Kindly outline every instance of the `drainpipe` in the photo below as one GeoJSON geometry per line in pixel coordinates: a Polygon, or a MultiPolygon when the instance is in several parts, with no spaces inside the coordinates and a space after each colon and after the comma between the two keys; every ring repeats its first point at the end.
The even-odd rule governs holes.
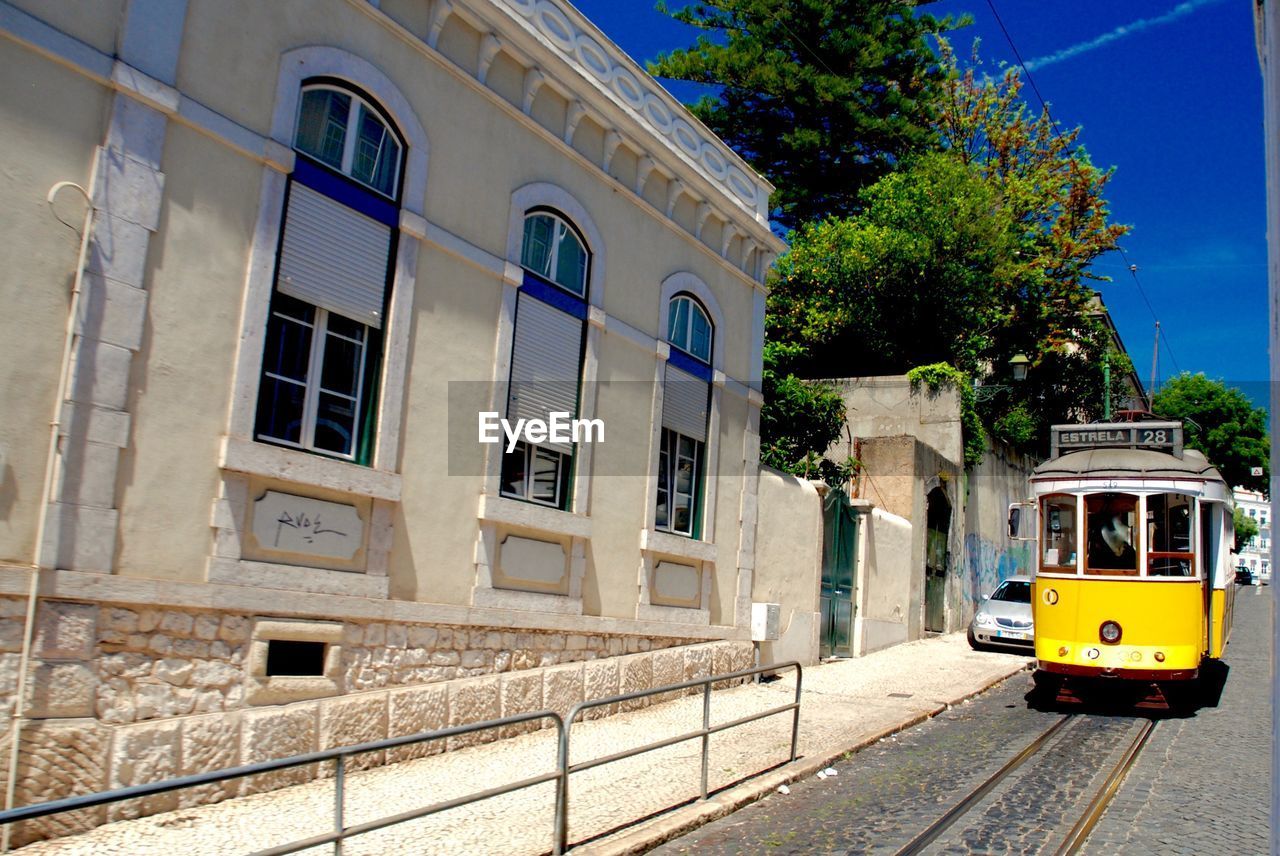
{"type": "MultiPolygon", "coordinates": [[[[34,636],[34,622],[37,608],[39,579],[42,571],[50,565],[43,549],[48,519],[48,510],[56,467],[63,408],[69,382],[71,355],[78,318],[84,271],[87,258],[91,224],[94,211],[90,195],[82,186],[66,180],[52,185],[45,199],[52,206],[57,194],[66,187],[79,192],[87,204],[67,317],[59,380],[50,432],[35,542],[33,563],[30,572],[24,633],[20,659],[14,711],[11,726],[11,740],[4,806],[6,810],[14,808],[21,729],[25,720],[27,681],[34,636]]],[[[6,824],[0,834],[0,853],[9,853],[12,824],[6,824]]]]}

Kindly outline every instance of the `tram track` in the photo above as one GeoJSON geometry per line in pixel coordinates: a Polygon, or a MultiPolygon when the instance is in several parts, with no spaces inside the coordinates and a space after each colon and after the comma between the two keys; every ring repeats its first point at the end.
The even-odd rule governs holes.
{"type": "MultiPolygon", "coordinates": [[[[914,856],[921,853],[961,820],[975,813],[988,795],[1000,785],[1010,780],[1014,773],[1028,761],[1040,754],[1078,715],[1066,714],[1047,728],[1020,752],[968,792],[945,813],[896,851],[896,856],[914,856]]],[[[1146,719],[1120,758],[1096,789],[1084,810],[1066,835],[1052,852],[1057,856],[1069,856],[1078,852],[1114,797],[1125,777],[1153,732],[1156,722],[1146,719]]]]}

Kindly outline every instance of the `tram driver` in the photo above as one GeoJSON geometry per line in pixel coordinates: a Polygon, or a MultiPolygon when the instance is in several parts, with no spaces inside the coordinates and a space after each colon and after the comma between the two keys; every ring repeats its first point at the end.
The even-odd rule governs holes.
{"type": "Polygon", "coordinates": [[[1137,555],[1132,543],[1132,528],[1130,521],[1135,506],[1120,497],[1105,495],[1089,498],[1088,520],[1089,542],[1087,562],[1089,568],[1104,570],[1118,570],[1137,571],[1137,555]]]}

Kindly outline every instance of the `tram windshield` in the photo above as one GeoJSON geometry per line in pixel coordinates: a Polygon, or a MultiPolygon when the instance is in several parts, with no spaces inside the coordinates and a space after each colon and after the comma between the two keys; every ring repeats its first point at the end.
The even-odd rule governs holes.
{"type": "Polygon", "coordinates": [[[1138,502],[1136,496],[1119,493],[1104,493],[1086,496],[1088,543],[1086,558],[1086,574],[1114,575],[1138,575],[1138,558],[1135,546],[1135,529],[1138,502]]]}
{"type": "MultiPolygon", "coordinates": [[[[1196,500],[1193,495],[1173,492],[1138,495],[1116,492],[1101,492],[1079,496],[1061,494],[1042,497],[1040,509],[1040,569],[1055,574],[1084,574],[1092,576],[1198,577],[1197,552],[1196,500]],[[1078,551],[1083,549],[1083,562],[1078,561],[1078,551]]],[[[1212,522],[1202,505],[1200,526],[1205,532],[1200,536],[1212,556],[1214,540],[1212,522]]]]}

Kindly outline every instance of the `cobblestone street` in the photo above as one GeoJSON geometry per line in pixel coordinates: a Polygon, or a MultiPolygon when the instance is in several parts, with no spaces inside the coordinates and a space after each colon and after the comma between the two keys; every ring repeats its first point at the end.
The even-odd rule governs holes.
{"type": "Polygon", "coordinates": [[[1268,849],[1271,784],[1271,650],[1274,589],[1245,587],[1237,589],[1234,631],[1224,659],[1230,669],[1218,707],[1201,709],[1194,718],[1163,721],[1129,774],[1107,812],[1081,851],[1087,855],[1123,853],[1200,854],[1208,853],[1265,854],[1268,849]]]}
{"type": "MultiPolygon", "coordinates": [[[[958,797],[1004,763],[1058,716],[1057,712],[1033,710],[1026,698],[1032,682],[1017,674],[998,687],[930,721],[865,749],[834,766],[837,776],[795,783],[788,795],[776,794],[655,851],[664,854],[892,853],[949,808],[958,797]]],[[[1270,665],[1271,589],[1241,588],[1237,599],[1235,632],[1226,659],[1230,670],[1218,707],[1201,708],[1193,717],[1163,719],[1084,849],[1084,853],[1266,853],[1270,796],[1270,665]]],[[[1087,800],[1102,770],[1115,762],[1121,737],[1134,731],[1137,718],[1120,715],[1080,717],[1072,727],[1077,735],[1048,748],[1017,785],[996,790],[973,817],[945,832],[928,853],[1034,853],[1056,845],[1081,809],[1072,801],[1087,800]],[[1096,753],[1095,763],[1074,765],[1070,761],[1096,753]],[[1029,792],[1055,796],[1026,799],[1029,792]]]]}

